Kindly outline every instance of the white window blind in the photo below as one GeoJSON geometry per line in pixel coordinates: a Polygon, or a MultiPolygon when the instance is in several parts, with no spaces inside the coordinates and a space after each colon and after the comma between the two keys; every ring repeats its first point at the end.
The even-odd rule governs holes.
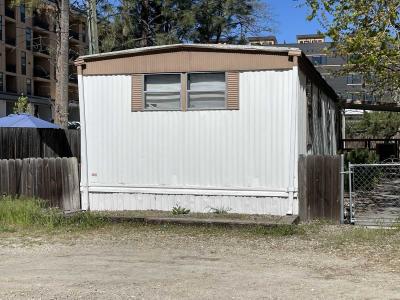
{"type": "Polygon", "coordinates": [[[145,75],[144,87],[145,107],[146,110],[180,110],[180,101],[181,83],[180,74],[157,74],[155,75],[145,75]]]}
{"type": "Polygon", "coordinates": [[[225,73],[189,73],[188,76],[188,109],[226,109],[226,90],[225,73]]]}

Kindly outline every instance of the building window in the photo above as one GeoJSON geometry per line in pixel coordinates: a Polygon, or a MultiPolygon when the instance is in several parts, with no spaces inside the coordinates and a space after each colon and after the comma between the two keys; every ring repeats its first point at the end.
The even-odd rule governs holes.
{"type": "Polygon", "coordinates": [[[188,76],[187,92],[188,98],[188,109],[226,109],[226,90],[225,73],[189,73],[188,76]]]}
{"type": "Polygon", "coordinates": [[[26,75],[26,52],[21,52],[21,71],[22,75],[26,75]]]}
{"type": "Polygon", "coordinates": [[[325,55],[320,55],[318,56],[311,56],[311,61],[312,61],[314,65],[323,65],[327,64],[327,56],[325,55]]]}
{"type": "Polygon", "coordinates": [[[156,74],[154,75],[145,75],[144,82],[144,94],[145,110],[180,110],[181,106],[181,74],[156,74]]]}
{"type": "Polygon", "coordinates": [[[360,75],[356,74],[349,74],[347,77],[347,84],[352,85],[358,85],[362,84],[362,79],[360,75]]]}
{"type": "Polygon", "coordinates": [[[20,6],[20,18],[21,22],[25,22],[26,12],[25,5],[24,1],[21,1],[20,6]]]}
{"type": "Polygon", "coordinates": [[[2,72],[0,72],[0,92],[3,92],[4,86],[4,73],[2,72]]]}
{"type": "Polygon", "coordinates": [[[0,40],[3,40],[3,16],[0,16],[0,40]]]}
{"type": "Polygon", "coordinates": [[[28,78],[26,80],[26,91],[27,95],[31,95],[32,93],[32,80],[28,78]]]}
{"type": "Polygon", "coordinates": [[[26,48],[27,50],[31,50],[32,40],[32,29],[30,28],[26,28],[26,34],[25,38],[26,42],[26,48]]]}

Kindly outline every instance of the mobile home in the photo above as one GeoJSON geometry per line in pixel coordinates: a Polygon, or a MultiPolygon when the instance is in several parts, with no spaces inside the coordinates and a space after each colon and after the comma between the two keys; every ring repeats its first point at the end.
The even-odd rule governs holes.
{"type": "Polygon", "coordinates": [[[255,46],[181,44],[134,49],[80,57],[76,62],[78,70],[82,148],[81,180],[82,208],[93,210],[170,210],[177,204],[196,212],[206,212],[213,208],[222,208],[239,213],[284,215],[298,213],[298,184],[297,163],[299,154],[335,154],[339,135],[337,96],[302,52],[296,48],[255,46]]]}

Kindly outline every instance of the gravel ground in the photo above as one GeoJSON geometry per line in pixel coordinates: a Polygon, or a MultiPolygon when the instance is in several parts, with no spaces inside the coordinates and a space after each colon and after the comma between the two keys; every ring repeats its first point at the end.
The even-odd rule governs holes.
{"type": "Polygon", "coordinates": [[[400,237],[398,233],[378,234],[361,232],[330,226],[325,226],[307,233],[285,236],[247,233],[235,230],[190,228],[171,228],[163,226],[124,226],[120,225],[90,231],[49,233],[41,232],[0,233],[0,299],[224,299],[335,299],[339,298],[362,299],[400,299],[400,257],[398,253],[400,237]],[[349,241],[354,242],[354,247],[349,246],[349,241]]]}

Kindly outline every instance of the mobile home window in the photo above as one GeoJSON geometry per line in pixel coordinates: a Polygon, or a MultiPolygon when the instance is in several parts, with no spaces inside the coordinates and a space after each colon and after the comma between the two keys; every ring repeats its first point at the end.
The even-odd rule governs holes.
{"type": "Polygon", "coordinates": [[[225,73],[188,73],[188,87],[187,91],[188,99],[188,109],[226,109],[226,86],[225,73]]]}
{"type": "Polygon", "coordinates": [[[144,80],[144,101],[146,110],[180,110],[181,106],[180,96],[181,94],[181,74],[155,74],[153,75],[145,75],[144,80]]]}

